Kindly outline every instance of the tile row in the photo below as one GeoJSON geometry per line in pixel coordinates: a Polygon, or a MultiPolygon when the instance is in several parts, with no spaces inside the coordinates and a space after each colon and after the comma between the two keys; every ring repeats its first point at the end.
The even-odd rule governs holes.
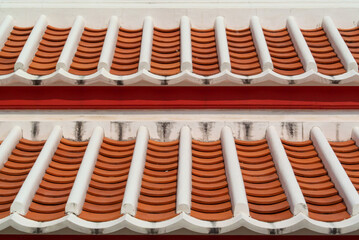
{"type": "Polygon", "coordinates": [[[55,222],[73,215],[85,222],[105,223],[121,219],[127,215],[148,223],[161,223],[175,219],[179,216],[185,214],[200,221],[209,222],[227,222],[239,217],[245,216],[260,224],[292,222],[300,215],[320,224],[341,224],[358,216],[359,196],[358,192],[359,164],[359,128],[353,128],[352,139],[344,142],[328,142],[319,128],[315,126],[311,131],[311,140],[299,142],[293,142],[280,139],[273,127],[268,127],[265,139],[254,141],[244,141],[233,138],[231,128],[223,127],[220,141],[204,142],[192,139],[189,127],[182,127],[179,140],[169,142],[160,142],[149,139],[148,129],[140,126],[135,140],[119,141],[105,137],[102,128],[96,126],[89,141],[79,142],[63,139],[61,127],[56,126],[46,141],[31,141],[23,138],[20,127],[14,127],[0,145],[0,222],[14,215],[31,222],[55,222]]]}
{"type": "Polygon", "coordinates": [[[18,70],[22,70],[30,76],[44,77],[55,73],[61,69],[71,75],[78,76],[91,76],[102,69],[111,75],[120,76],[130,76],[139,72],[145,71],[156,76],[166,77],[175,76],[183,72],[189,72],[202,77],[215,76],[225,71],[243,77],[252,77],[267,71],[272,71],[278,75],[287,77],[300,76],[308,72],[317,72],[325,76],[339,76],[351,71],[358,72],[358,66],[359,32],[358,28],[348,29],[337,29],[330,17],[324,17],[322,26],[316,29],[300,29],[293,17],[289,17],[285,29],[262,29],[258,17],[252,17],[248,29],[227,29],[223,18],[218,16],[212,29],[198,29],[191,27],[188,17],[182,17],[180,27],[173,29],[161,29],[153,26],[152,17],[146,17],[142,29],[126,29],[119,26],[117,17],[111,17],[107,28],[101,29],[93,29],[84,26],[84,21],[82,17],[77,17],[73,25],[69,28],[58,28],[48,25],[45,16],[41,16],[33,27],[22,27],[14,26],[14,22],[11,16],[7,16],[0,26],[0,31],[3,36],[0,46],[0,75],[5,75],[13,73],[18,70]]]}

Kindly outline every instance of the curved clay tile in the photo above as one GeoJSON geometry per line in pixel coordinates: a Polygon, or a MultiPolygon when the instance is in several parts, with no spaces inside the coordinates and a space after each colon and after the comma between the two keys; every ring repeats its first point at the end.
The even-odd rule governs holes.
{"type": "Polygon", "coordinates": [[[119,218],[121,215],[120,211],[127,181],[128,174],[130,167],[135,140],[125,141],[117,141],[105,137],[101,146],[97,161],[94,170],[87,193],[83,209],[79,217],[86,220],[96,222],[100,222],[113,220],[119,218]],[[130,156],[126,156],[123,152],[130,152],[130,156]],[[106,157],[103,154],[104,149],[108,153],[106,157]]]}
{"type": "Polygon", "coordinates": [[[217,221],[229,219],[233,216],[227,182],[225,173],[223,156],[222,155],[221,141],[209,142],[202,142],[194,140],[192,142],[192,154],[193,158],[192,169],[192,203],[191,216],[202,220],[213,221],[217,221]]]}
{"type": "Polygon", "coordinates": [[[155,222],[166,220],[176,216],[176,199],[177,181],[178,147],[179,146],[178,141],[170,142],[158,142],[151,140],[149,140],[145,166],[142,182],[141,190],[136,215],[135,217],[146,221],[155,222]]]}
{"type": "Polygon", "coordinates": [[[51,26],[47,26],[47,28],[43,36],[37,51],[27,71],[29,73],[35,75],[47,75],[52,73],[56,71],[56,65],[64,46],[71,28],[62,29],[58,28],[55,28],[51,26]]]}
{"type": "Polygon", "coordinates": [[[65,206],[82,160],[82,157],[86,149],[87,142],[76,142],[64,139],[62,139],[48,168],[33,199],[28,212],[25,217],[39,222],[54,220],[65,216],[65,206]],[[58,161],[57,155],[61,152],[64,158],[65,158],[69,161],[58,161]]]}
{"type": "Polygon", "coordinates": [[[11,205],[22,185],[28,173],[31,169],[39,154],[44,144],[44,141],[33,141],[22,139],[17,145],[14,150],[17,150],[19,145],[23,148],[22,152],[13,151],[8,160],[0,170],[0,218],[8,216],[11,205]],[[30,152],[32,156],[26,156],[25,152],[30,152]]]}
{"type": "Polygon", "coordinates": [[[85,28],[84,30],[76,52],[69,70],[70,73],[77,75],[89,75],[97,72],[97,67],[99,59],[101,54],[102,48],[105,38],[107,29],[95,29],[85,28]]]}
{"type": "Polygon", "coordinates": [[[219,68],[217,52],[216,45],[214,29],[203,30],[191,28],[191,33],[192,55],[193,72],[203,76],[207,76],[215,74],[220,72],[219,68]]]}
{"type": "Polygon", "coordinates": [[[265,139],[261,140],[255,141],[245,141],[235,140],[237,152],[239,157],[239,160],[248,199],[250,212],[250,216],[258,220],[268,222],[274,222],[287,219],[293,216],[290,210],[288,202],[281,185],[270,153],[268,145],[265,139]]]}
{"type": "Polygon", "coordinates": [[[28,37],[31,33],[32,27],[27,28],[23,28],[17,27],[15,26],[10,34],[10,35],[4,45],[0,52],[0,75],[8,74],[14,72],[14,66],[16,61],[26,42],[28,37]]]}
{"type": "Polygon", "coordinates": [[[348,29],[338,29],[342,37],[346,43],[350,51],[358,64],[359,64],[359,27],[354,27],[356,28],[348,29]]]}
{"type": "Polygon", "coordinates": [[[180,28],[170,29],[164,29],[154,28],[153,35],[153,42],[151,62],[151,72],[155,74],[166,76],[174,75],[180,72],[180,28]]]}
{"type": "Polygon", "coordinates": [[[290,76],[297,75],[305,72],[298,56],[295,50],[287,29],[271,30],[263,29],[263,31],[273,63],[274,71],[280,74],[290,76]]]}
{"type": "Polygon", "coordinates": [[[132,30],[120,28],[119,31],[113,60],[111,68],[110,73],[117,75],[129,75],[137,72],[138,70],[139,59],[141,47],[142,33],[142,29],[132,30]]]}
{"type": "Polygon", "coordinates": [[[334,222],[343,220],[350,217],[350,216],[346,210],[346,207],[342,199],[335,188],[317,153],[314,149],[312,141],[298,142],[282,141],[284,147],[287,154],[290,161],[300,187],[308,205],[309,217],[316,220],[327,222],[334,222]]]}
{"type": "Polygon", "coordinates": [[[254,44],[252,36],[249,28],[245,29],[239,30],[226,29],[229,52],[231,60],[231,68],[233,73],[248,76],[258,74],[262,72],[257,53],[254,44]]]}
{"type": "Polygon", "coordinates": [[[318,29],[306,30],[301,30],[304,37],[317,64],[318,70],[320,73],[331,76],[342,74],[346,72],[343,66],[331,45],[326,35],[326,34],[322,28],[316,28],[318,29]]]}
{"type": "Polygon", "coordinates": [[[357,191],[359,191],[359,149],[358,147],[353,140],[347,140],[349,141],[341,142],[330,142],[330,144],[332,148],[336,154],[343,167],[347,173],[351,180],[357,191]]]}

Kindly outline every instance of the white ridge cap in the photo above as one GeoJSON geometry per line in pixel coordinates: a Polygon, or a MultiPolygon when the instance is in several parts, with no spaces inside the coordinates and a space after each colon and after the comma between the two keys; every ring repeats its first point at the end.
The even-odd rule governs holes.
{"type": "Polygon", "coordinates": [[[188,126],[184,126],[181,130],[180,135],[179,150],[178,169],[178,173],[176,201],[176,213],[180,213],[183,212],[190,215],[191,207],[191,203],[192,181],[192,139],[190,130],[188,126]]]}
{"type": "Polygon", "coordinates": [[[19,141],[22,137],[22,129],[18,126],[16,126],[12,128],[10,132],[1,144],[0,149],[0,168],[2,168],[9,157],[12,153],[13,150],[19,142],[19,141]]]}
{"type": "Polygon", "coordinates": [[[224,160],[225,166],[225,170],[228,183],[229,193],[231,198],[232,210],[234,216],[238,216],[240,214],[244,215],[249,216],[249,208],[243,179],[236,149],[234,138],[233,138],[231,129],[227,126],[224,126],[221,132],[221,141],[224,160]]]}
{"type": "Polygon", "coordinates": [[[266,133],[266,137],[271,154],[282,186],[288,199],[290,206],[291,212],[295,215],[302,213],[308,216],[308,208],[301,190],[299,185],[296,179],[295,175],[284,148],[278,135],[274,127],[273,126],[269,126],[266,133]]]}
{"type": "Polygon", "coordinates": [[[40,41],[46,29],[47,25],[47,20],[45,15],[41,15],[36,23],[29,36],[17,60],[15,64],[14,69],[15,71],[19,69],[21,69],[25,71],[27,70],[35,54],[40,43],[40,41]]]}
{"type": "Polygon", "coordinates": [[[263,71],[269,70],[273,70],[273,65],[272,61],[264,35],[259,19],[257,16],[252,16],[250,22],[250,29],[253,36],[253,39],[256,50],[258,54],[259,60],[263,71]]]}
{"type": "Polygon", "coordinates": [[[287,20],[287,29],[296,51],[297,52],[302,64],[305,71],[309,71],[312,70],[316,72],[317,72],[317,66],[314,58],[306,42],[302,33],[293,16],[289,16],[287,20]]]}
{"type": "Polygon", "coordinates": [[[22,215],[26,214],[28,210],[34,196],[41,182],[46,170],[47,169],[58,146],[62,137],[62,130],[60,126],[55,126],[43,147],[38,157],[25,180],[11,206],[10,211],[12,213],[16,212],[22,215]]]}
{"type": "Polygon", "coordinates": [[[353,216],[359,214],[359,195],[338,159],[336,155],[319,127],[313,127],[311,131],[311,139],[320,158],[321,158],[326,170],[327,170],[329,175],[340,195],[344,200],[346,204],[348,212],[353,216]]]}
{"type": "Polygon", "coordinates": [[[81,39],[82,33],[84,29],[84,20],[82,16],[77,16],[71,28],[71,29],[58,61],[56,66],[56,70],[62,69],[66,71],[68,71],[68,70],[70,66],[77,49],[77,47],[81,39]]]}
{"type": "Polygon", "coordinates": [[[181,17],[180,30],[180,44],[181,64],[181,71],[187,71],[185,70],[192,72],[193,68],[192,63],[192,55],[191,34],[191,26],[189,18],[190,17],[184,16],[181,17]]]}
{"type": "Polygon", "coordinates": [[[138,71],[144,70],[150,70],[151,66],[152,47],[153,35],[153,22],[152,17],[148,16],[144,19],[144,20],[142,36],[141,45],[140,55],[138,71]]]}
{"type": "Polygon", "coordinates": [[[97,159],[100,148],[103,141],[104,133],[103,129],[100,127],[96,127],[93,132],[88,144],[85,152],[79,169],[67,202],[65,210],[66,213],[73,213],[77,215],[81,213],[82,209],[85,199],[88,188],[93,172],[97,159]]]}
{"type": "Polygon", "coordinates": [[[215,21],[215,32],[216,44],[220,69],[220,71],[231,71],[231,65],[229,52],[227,39],[225,21],[224,23],[224,19],[222,16],[218,16],[215,21]]]}
{"type": "Polygon", "coordinates": [[[14,24],[14,20],[12,16],[9,15],[8,14],[2,22],[0,26],[0,49],[2,49],[10,34],[13,28],[14,24]]]}
{"type": "Polygon", "coordinates": [[[142,126],[138,129],[134,151],[128,176],[127,183],[122,204],[121,213],[124,214],[129,214],[133,216],[135,215],[137,210],[138,198],[140,194],[143,173],[146,159],[147,147],[149,138],[149,134],[147,128],[142,126]]]}
{"type": "Polygon", "coordinates": [[[355,59],[354,58],[340,34],[334,23],[330,17],[326,15],[323,19],[323,28],[335,52],[338,56],[342,63],[344,67],[347,71],[353,70],[358,73],[358,66],[355,59]]]}
{"type": "Polygon", "coordinates": [[[100,59],[98,65],[98,70],[102,69],[103,68],[108,71],[110,71],[111,66],[115,51],[119,29],[118,18],[117,16],[112,16],[110,19],[108,26],[107,31],[102,50],[100,59]]]}

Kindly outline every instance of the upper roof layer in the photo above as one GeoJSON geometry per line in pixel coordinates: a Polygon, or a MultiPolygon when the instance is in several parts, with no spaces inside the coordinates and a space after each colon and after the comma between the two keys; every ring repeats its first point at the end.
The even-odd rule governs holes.
{"type": "Polygon", "coordinates": [[[359,81],[358,66],[359,28],[337,28],[330,17],[324,17],[320,28],[301,29],[293,17],[289,17],[284,28],[262,27],[258,17],[252,16],[248,27],[240,28],[226,27],[224,17],[217,17],[212,28],[201,29],[193,27],[188,17],[182,17],[179,26],[172,28],[159,28],[155,26],[151,17],[146,17],[141,28],[135,29],[121,27],[117,17],[113,16],[105,28],[87,28],[82,17],[77,17],[72,25],[61,28],[48,24],[46,16],[42,15],[32,27],[14,26],[14,19],[10,16],[5,17],[0,27],[0,78],[3,84],[51,84],[57,82],[76,84],[133,84],[142,81],[158,84],[203,84],[223,82],[230,84],[256,83],[266,81],[275,81],[282,84],[307,82],[346,83],[359,81]]]}
{"type": "Polygon", "coordinates": [[[222,128],[220,140],[207,142],[192,139],[189,127],[182,127],[178,140],[161,142],[150,139],[146,127],[139,127],[135,140],[118,141],[105,137],[102,127],[95,128],[89,141],[74,141],[63,138],[61,128],[57,125],[45,141],[33,141],[22,138],[21,127],[14,127],[0,145],[0,227],[5,228],[10,225],[23,232],[52,232],[67,226],[74,230],[87,233],[95,231],[106,233],[117,231],[125,227],[141,233],[164,233],[183,228],[200,233],[223,233],[233,231],[242,226],[261,233],[289,233],[303,228],[322,233],[331,233],[333,228],[342,233],[357,231],[358,221],[359,187],[358,183],[359,129],[354,127],[351,140],[340,142],[328,142],[318,127],[313,127],[310,132],[310,140],[297,142],[280,139],[274,127],[267,127],[265,139],[251,141],[234,139],[229,126],[222,128]]]}

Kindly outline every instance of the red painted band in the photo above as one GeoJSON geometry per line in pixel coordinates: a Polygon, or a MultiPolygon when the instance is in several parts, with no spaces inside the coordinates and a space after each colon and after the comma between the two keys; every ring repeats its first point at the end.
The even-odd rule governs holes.
{"type": "Polygon", "coordinates": [[[236,87],[220,86],[209,86],[183,87],[161,86],[148,87],[128,86],[23,86],[19,87],[11,86],[0,87],[0,109],[359,109],[359,86],[277,86],[273,87],[261,86],[240,86],[236,87]]]}

